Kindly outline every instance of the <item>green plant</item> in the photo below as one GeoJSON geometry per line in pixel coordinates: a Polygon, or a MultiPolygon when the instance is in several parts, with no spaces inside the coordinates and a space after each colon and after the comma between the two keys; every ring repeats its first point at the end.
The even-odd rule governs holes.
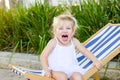
{"type": "Polygon", "coordinates": [[[97,4],[94,0],[92,1],[88,1],[88,3],[85,2],[83,3],[78,4],[81,6],[71,6],[72,12],[72,13],[76,18],[78,20],[79,28],[80,26],[78,33],[79,33],[78,37],[82,42],[89,38],[89,37],[97,31],[103,26],[109,22],[108,16],[107,16],[102,3],[103,1],[98,4],[98,2],[97,4]],[[84,36],[84,39],[81,39],[81,38],[83,34],[86,34],[86,36],[84,36]],[[85,31],[82,31],[83,30],[85,31]]]}
{"type": "Polygon", "coordinates": [[[77,19],[78,23],[78,28],[75,36],[82,42],[83,42],[87,39],[98,30],[109,22],[116,23],[120,23],[120,13],[119,15],[120,9],[120,4],[119,6],[120,1],[116,0],[103,1],[101,0],[100,1],[99,3],[96,3],[95,0],[89,0],[88,3],[82,2],[84,3],[80,3],[77,5],[76,6],[72,5],[67,6],[66,4],[62,5],[55,6],[51,6],[47,3],[42,4],[38,3],[34,4],[36,5],[29,8],[21,7],[14,8],[7,11],[3,9],[0,9],[0,50],[3,51],[14,51],[14,49],[15,47],[16,51],[15,49],[16,52],[20,52],[40,54],[50,38],[52,38],[52,23],[54,16],[58,15],[61,13],[68,11],[70,11],[75,18],[77,19]],[[17,44],[17,48],[16,46],[17,44]]]}

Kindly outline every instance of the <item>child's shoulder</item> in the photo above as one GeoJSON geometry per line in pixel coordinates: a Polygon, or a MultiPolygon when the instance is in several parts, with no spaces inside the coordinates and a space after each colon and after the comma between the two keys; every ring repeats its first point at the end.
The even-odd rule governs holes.
{"type": "Polygon", "coordinates": [[[51,38],[53,39],[50,39],[47,45],[51,46],[55,46],[57,42],[55,38],[51,38]]]}
{"type": "Polygon", "coordinates": [[[51,43],[55,44],[57,42],[55,38],[53,38],[49,40],[49,43],[51,43]]]}
{"type": "Polygon", "coordinates": [[[72,40],[74,42],[79,42],[79,40],[77,38],[73,37],[72,40]]]}
{"type": "Polygon", "coordinates": [[[74,45],[78,45],[80,42],[77,38],[73,37],[75,38],[72,38],[72,40],[74,44],[74,45]]]}

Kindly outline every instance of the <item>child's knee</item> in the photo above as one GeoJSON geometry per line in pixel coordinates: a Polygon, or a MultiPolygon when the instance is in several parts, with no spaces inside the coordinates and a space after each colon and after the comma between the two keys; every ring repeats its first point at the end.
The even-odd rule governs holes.
{"type": "Polygon", "coordinates": [[[63,72],[53,72],[53,78],[55,78],[57,80],[67,80],[68,79],[66,74],[63,72]]]}
{"type": "Polygon", "coordinates": [[[74,72],[71,76],[70,78],[72,78],[69,80],[83,80],[83,76],[78,72],[74,72]]]}
{"type": "Polygon", "coordinates": [[[63,72],[59,72],[59,75],[62,79],[62,77],[67,78],[67,75],[63,72]]]}

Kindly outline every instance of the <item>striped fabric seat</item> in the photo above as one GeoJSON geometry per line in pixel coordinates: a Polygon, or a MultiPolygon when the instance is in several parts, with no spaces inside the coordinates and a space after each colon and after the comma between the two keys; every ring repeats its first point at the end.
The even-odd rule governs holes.
{"type": "MultiPolygon", "coordinates": [[[[120,47],[120,25],[118,26],[108,26],[102,31],[92,39],[88,42],[85,44],[85,47],[89,50],[100,60],[104,59],[106,56],[107,56],[113,51],[119,47],[120,47]]],[[[87,71],[91,68],[92,61],[91,61],[88,59],[83,55],[82,55],[79,51],[77,55],[77,59],[78,61],[80,66],[83,66],[81,67],[87,71]]]]}
{"type": "MultiPolygon", "coordinates": [[[[111,24],[109,23],[90,38],[84,43],[84,46],[96,56],[103,64],[104,65],[108,62],[114,57],[118,54],[120,53],[120,24],[111,24]]],[[[92,61],[91,61],[86,57],[79,52],[77,52],[76,57],[77,61],[78,59],[79,67],[80,65],[85,72],[84,77],[85,80],[86,80],[96,72],[98,71],[98,70],[92,67],[92,61]]],[[[43,73],[44,74],[42,70],[32,70],[21,67],[16,67],[12,65],[11,67],[15,73],[19,74],[22,73],[26,78],[33,79],[34,76],[33,76],[35,73],[35,78],[36,76],[38,77],[33,80],[53,80],[55,79],[42,78],[43,73]],[[27,76],[25,75],[26,73],[31,74],[33,77],[28,76],[30,75],[27,76]],[[40,76],[37,76],[38,75],[40,76]]],[[[96,80],[98,80],[97,78],[96,80]]]]}
{"type": "MultiPolygon", "coordinates": [[[[29,73],[36,74],[42,76],[43,74],[43,70],[34,70],[22,67],[18,66],[16,66],[16,68],[26,73],[26,72],[29,73]]],[[[13,68],[12,71],[16,74],[21,75],[25,75],[21,72],[20,72],[17,70],[13,68]]]]}

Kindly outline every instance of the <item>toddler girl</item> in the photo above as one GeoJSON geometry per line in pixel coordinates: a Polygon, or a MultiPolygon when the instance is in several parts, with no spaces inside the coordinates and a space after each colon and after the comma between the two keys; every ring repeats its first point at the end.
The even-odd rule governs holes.
{"type": "Polygon", "coordinates": [[[55,79],[56,80],[83,80],[82,71],[83,73],[82,69],[78,65],[75,54],[76,55],[75,51],[76,49],[78,50],[87,57],[91,60],[93,61],[94,66],[96,66],[99,70],[102,66],[101,62],[97,60],[97,58],[84,47],[79,41],[79,40],[74,37],[74,34],[77,27],[77,22],[75,18],[72,15],[62,14],[54,18],[53,23],[53,30],[54,38],[50,40],[44,49],[41,55],[41,62],[43,69],[45,72],[45,76],[47,77],[51,77],[55,79]]]}

